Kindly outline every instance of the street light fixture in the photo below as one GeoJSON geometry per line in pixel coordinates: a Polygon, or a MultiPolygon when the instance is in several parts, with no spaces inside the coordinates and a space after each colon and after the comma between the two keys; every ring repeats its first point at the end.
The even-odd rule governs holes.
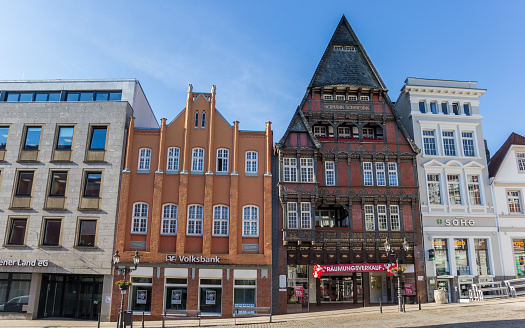
{"type": "MultiPolygon", "coordinates": [[[[117,272],[124,277],[123,281],[126,282],[127,280],[127,275],[132,272],[136,270],[140,261],[140,256],[138,255],[138,251],[136,251],[133,260],[134,268],[123,266],[124,267],[119,266],[120,260],[120,255],[118,254],[118,250],[116,250],[112,258],[112,264],[117,272]]],[[[127,285],[122,285],[118,287],[121,289],[121,304],[119,316],[119,319],[117,323],[117,327],[124,328],[124,295],[129,286],[127,285]]]]}
{"type": "MultiPolygon", "coordinates": [[[[404,272],[399,272],[401,273],[397,276],[398,280],[398,312],[402,312],[402,301],[401,290],[402,292],[401,285],[401,277],[403,273],[404,272]]],[[[386,251],[389,256],[391,251],[393,254],[394,252],[393,248],[392,250],[392,245],[387,237],[384,244],[385,250],[386,251]]],[[[405,237],[402,244],[404,250],[406,253],[409,249],[409,244],[406,238],[407,237],[405,237]]],[[[396,254],[396,266],[399,267],[399,254],[396,254]]]]}

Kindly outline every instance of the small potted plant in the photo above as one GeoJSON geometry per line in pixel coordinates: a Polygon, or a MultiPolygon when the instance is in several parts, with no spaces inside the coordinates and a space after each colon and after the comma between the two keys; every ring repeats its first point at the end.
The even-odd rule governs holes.
{"type": "Polygon", "coordinates": [[[395,267],[390,270],[390,271],[395,277],[399,277],[403,274],[406,269],[403,267],[395,267]]]}
{"type": "Polygon", "coordinates": [[[133,284],[129,281],[119,280],[120,281],[116,281],[115,284],[116,285],[118,286],[120,290],[126,290],[130,288],[128,287],[132,285],[133,284]]]}

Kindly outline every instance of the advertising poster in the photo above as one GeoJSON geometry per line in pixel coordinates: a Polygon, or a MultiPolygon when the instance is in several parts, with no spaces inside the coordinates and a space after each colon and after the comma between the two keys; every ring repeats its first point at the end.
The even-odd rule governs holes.
{"type": "Polygon", "coordinates": [[[206,293],[206,304],[209,305],[214,305],[215,303],[216,295],[216,291],[211,290],[207,290],[206,293]]]}
{"type": "Polygon", "coordinates": [[[405,283],[405,295],[413,295],[413,283],[405,283]]]}
{"type": "Polygon", "coordinates": [[[147,290],[137,290],[137,298],[136,303],[139,304],[146,304],[147,302],[147,290]]]}
{"type": "Polygon", "coordinates": [[[297,297],[303,297],[303,286],[301,285],[295,285],[294,288],[294,296],[297,297]]]}
{"type": "Polygon", "coordinates": [[[171,300],[171,304],[181,304],[182,296],[182,290],[172,290],[171,300]]]}

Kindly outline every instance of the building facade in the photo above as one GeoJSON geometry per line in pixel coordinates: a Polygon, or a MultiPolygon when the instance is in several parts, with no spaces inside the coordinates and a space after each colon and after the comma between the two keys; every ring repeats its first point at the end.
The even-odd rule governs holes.
{"type": "Polygon", "coordinates": [[[112,286],[111,257],[113,253],[119,191],[127,123],[132,115],[139,118],[137,124],[143,127],[158,126],[138,81],[134,80],[104,80],[86,81],[51,80],[47,81],[0,81],[0,230],[4,235],[0,253],[0,317],[36,319],[46,317],[64,317],[96,319],[100,312],[103,320],[109,320],[112,286]]]}
{"type": "MultiPolygon", "coordinates": [[[[235,306],[269,307],[271,294],[271,256],[272,176],[271,172],[272,140],[271,124],[267,121],[265,131],[241,131],[237,120],[231,126],[215,107],[216,99],[215,86],[208,92],[195,92],[189,84],[185,108],[168,124],[162,118],[160,129],[147,129],[133,128],[133,120],[128,138],[125,168],[123,172],[116,247],[123,262],[131,263],[133,254],[138,251],[141,258],[139,268],[131,273],[132,288],[124,295],[126,307],[136,315],[146,314],[146,320],[159,320],[168,309],[200,310],[204,316],[231,317],[235,306]]],[[[120,305],[113,302],[112,320],[116,320],[120,305]]],[[[114,286],[113,297],[121,297],[120,290],[114,286]]],[[[120,280],[123,276],[115,275],[114,280],[120,280]]]]}
{"type": "Polygon", "coordinates": [[[347,20],[343,15],[327,47],[302,100],[295,113],[287,130],[276,147],[277,184],[279,200],[278,218],[275,224],[279,226],[278,263],[278,278],[274,276],[274,294],[279,312],[305,311],[313,306],[330,308],[330,304],[351,303],[367,306],[372,303],[396,302],[397,282],[386,273],[385,265],[399,259],[400,265],[406,268],[403,281],[405,295],[425,299],[424,269],[421,245],[418,191],[415,168],[417,148],[402,125],[388,96],[387,89],[347,20]],[[326,271],[319,280],[312,273],[315,265],[326,271]],[[387,239],[392,245],[393,253],[384,251],[387,239]],[[402,246],[405,239],[409,246],[406,252],[402,246]],[[343,268],[336,265],[350,264],[343,268]]]}
{"type": "Polygon", "coordinates": [[[438,288],[444,289],[450,303],[468,299],[472,283],[492,281],[502,275],[500,264],[500,250],[497,232],[497,223],[488,176],[487,158],[481,123],[482,118],[479,107],[479,98],[487,90],[477,89],[477,82],[434,80],[414,78],[407,78],[396,103],[396,107],[415,142],[422,150],[417,159],[417,165],[420,190],[423,237],[425,249],[427,282],[430,300],[434,299],[432,291],[438,288]]]}
{"type": "Polygon", "coordinates": [[[490,184],[493,195],[498,224],[498,232],[501,245],[501,262],[502,274],[505,279],[525,278],[525,216],[523,206],[523,197],[525,190],[525,138],[518,134],[512,133],[507,140],[491,159],[489,165],[490,184]]]}

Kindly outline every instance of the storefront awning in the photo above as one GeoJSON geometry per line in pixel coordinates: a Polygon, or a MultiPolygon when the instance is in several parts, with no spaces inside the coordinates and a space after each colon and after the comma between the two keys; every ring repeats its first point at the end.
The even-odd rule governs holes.
{"type": "Polygon", "coordinates": [[[349,264],[327,265],[318,265],[314,266],[313,271],[314,277],[319,278],[326,273],[342,273],[365,272],[377,272],[388,271],[398,266],[392,263],[376,263],[378,264],[370,263],[364,263],[362,264],[349,264]]]}

